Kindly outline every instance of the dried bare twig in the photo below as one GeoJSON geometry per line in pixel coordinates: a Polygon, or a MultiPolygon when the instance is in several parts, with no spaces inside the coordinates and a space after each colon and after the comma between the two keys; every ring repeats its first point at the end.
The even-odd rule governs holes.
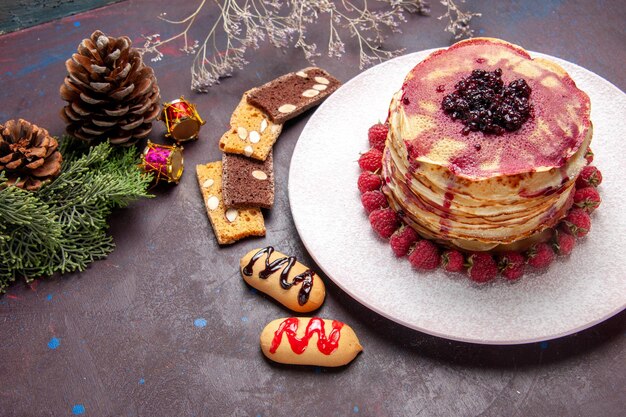
{"type": "MultiPolygon", "coordinates": [[[[473,17],[480,17],[481,13],[464,12],[451,0],[441,0],[440,2],[447,8],[446,12],[438,19],[447,19],[448,23],[445,29],[447,31],[454,35],[455,39],[458,39],[464,37],[469,37],[473,36],[473,31],[470,27],[470,22],[473,17]]],[[[461,4],[465,2],[465,0],[460,0],[461,4]]]]}
{"type": "MultiPolygon", "coordinates": [[[[191,70],[192,76],[192,89],[199,92],[207,92],[208,88],[247,64],[245,54],[248,48],[257,49],[260,43],[267,39],[273,46],[283,49],[291,45],[302,50],[306,59],[312,63],[320,54],[317,44],[309,41],[307,37],[309,27],[323,22],[327,19],[329,27],[328,43],[326,52],[329,57],[341,57],[345,52],[345,36],[356,40],[359,48],[359,64],[361,69],[401,54],[403,50],[386,50],[382,45],[388,34],[400,32],[400,23],[405,22],[407,14],[428,14],[430,8],[424,0],[262,0],[233,0],[215,1],[221,9],[218,17],[210,26],[208,32],[202,41],[190,41],[189,32],[208,1],[202,0],[195,11],[182,20],[169,20],[164,13],[159,17],[166,22],[185,27],[181,32],[163,41],[158,34],[144,36],[146,41],[142,49],[144,53],[151,54],[153,61],[164,58],[160,48],[167,44],[182,38],[184,44],[180,51],[195,55],[191,70]]],[[[471,36],[472,32],[468,25],[471,18],[480,14],[460,11],[451,0],[441,0],[448,10],[441,18],[448,17],[450,21],[446,29],[458,37],[466,35],[471,36]]]]}

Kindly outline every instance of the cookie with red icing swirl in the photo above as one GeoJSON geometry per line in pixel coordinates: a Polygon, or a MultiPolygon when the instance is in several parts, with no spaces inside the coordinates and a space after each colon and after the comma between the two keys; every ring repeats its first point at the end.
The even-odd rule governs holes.
{"type": "Polygon", "coordinates": [[[351,362],[363,349],[353,329],[344,323],[334,320],[324,319],[317,317],[306,318],[291,317],[274,320],[265,327],[260,336],[261,349],[266,357],[273,361],[286,364],[311,365],[334,367],[342,366],[351,362]]]}

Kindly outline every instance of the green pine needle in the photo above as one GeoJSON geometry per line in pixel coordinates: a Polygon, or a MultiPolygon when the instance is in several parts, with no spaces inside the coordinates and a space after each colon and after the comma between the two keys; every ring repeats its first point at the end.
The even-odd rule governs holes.
{"type": "Polygon", "coordinates": [[[135,148],[114,148],[106,142],[91,148],[72,138],[65,136],[61,142],[60,150],[64,159],[62,171],[58,178],[35,192],[26,191],[16,187],[3,185],[6,180],[4,172],[0,172],[0,294],[5,291],[9,283],[20,277],[29,282],[36,278],[48,276],[57,272],[62,273],[84,270],[89,263],[106,257],[114,248],[113,239],[106,234],[107,218],[113,209],[124,207],[141,197],[153,197],[146,191],[153,178],[141,172],[137,167],[139,159],[135,148]]]}

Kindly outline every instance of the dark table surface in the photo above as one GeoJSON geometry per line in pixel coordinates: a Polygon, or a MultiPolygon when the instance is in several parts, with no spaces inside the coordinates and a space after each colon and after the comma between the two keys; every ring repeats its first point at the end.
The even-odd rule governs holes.
{"type": "MultiPolygon", "coordinates": [[[[409,330],[366,309],[326,279],[329,295],[319,314],[350,323],[366,349],[350,366],[342,369],[278,366],[264,359],[258,345],[258,335],[267,322],[290,313],[249,290],[238,275],[238,259],[251,248],[271,244],[315,267],[299,238],[292,220],[287,192],[288,172],[292,150],[311,113],[288,123],[275,147],[276,204],[266,218],[267,236],[219,248],[210,228],[194,174],[194,165],[221,158],[217,143],[243,91],[279,75],[308,65],[298,51],[280,52],[266,46],[250,54],[248,67],[202,96],[189,92],[191,58],[172,49],[166,58],[153,64],[164,100],[184,94],[195,103],[206,120],[200,140],[185,147],[186,172],[179,186],[155,189],[156,199],[141,201],[112,215],[110,231],[118,246],[108,259],[94,263],[86,272],[45,279],[31,286],[16,283],[0,300],[0,416],[62,416],[82,413],[93,416],[280,416],[285,415],[464,416],[619,416],[626,410],[626,316],[624,312],[583,332],[548,342],[514,346],[484,346],[450,341],[409,330]],[[197,326],[199,317],[206,320],[207,326],[197,326]]],[[[114,35],[126,34],[141,44],[141,34],[160,33],[163,38],[176,29],[156,19],[160,11],[172,18],[186,15],[196,4],[144,0],[123,2],[0,37],[0,121],[23,117],[60,135],[65,127],[58,116],[62,104],[57,91],[65,75],[64,61],[71,56],[79,42],[97,28],[114,35]]],[[[626,90],[626,8],[623,1],[527,1],[519,2],[470,1],[465,7],[484,14],[473,22],[478,35],[500,37],[525,47],[575,62],[626,90]]],[[[432,17],[411,17],[388,46],[405,47],[408,52],[449,45],[451,40],[438,16],[442,6],[433,1],[432,17]]],[[[356,51],[350,48],[340,61],[322,57],[317,63],[345,82],[359,73],[356,51]]],[[[163,143],[163,127],[157,124],[150,138],[163,143]]],[[[218,9],[213,3],[204,15],[205,28],[218,9]]],[[[311,36],[324,43],[322,30],[311,36]]]]}

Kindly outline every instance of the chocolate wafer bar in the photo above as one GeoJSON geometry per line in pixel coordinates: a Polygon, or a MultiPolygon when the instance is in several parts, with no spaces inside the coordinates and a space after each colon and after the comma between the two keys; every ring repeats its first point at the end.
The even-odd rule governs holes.
{"type": "Polygon", "coordinates": [[[248,92],[247,99],[248,103],[264,111],[275,124],[282,124],[286,121],[297,116],[310,108],[319,104],[341,85],[339,81],[322,69],[315,67],[309,67],[300,71],[284,75],[259,87],[253,89],[248,92]]]}
{"type": "Polygon", "coordinates": [[[240,155],[224,153],[222,157],[222,192],[224,204],[227,208],[244,206],[270,208],[273,206],[274,198],[274,186],[273,163],[272,151],[265,161],[258,161],[240,155]]]}
{"type": "Polygon", "coordinates": [[[196,165],[197,176],[200,189],[206,208],[208,216],[219,244],[230,244],[236,241],[249,236],[265,236],[266,231],[263,216],[259,208],[225,208],[222,195],[222,161],[217,161],[202,165],[196,165]]]}

